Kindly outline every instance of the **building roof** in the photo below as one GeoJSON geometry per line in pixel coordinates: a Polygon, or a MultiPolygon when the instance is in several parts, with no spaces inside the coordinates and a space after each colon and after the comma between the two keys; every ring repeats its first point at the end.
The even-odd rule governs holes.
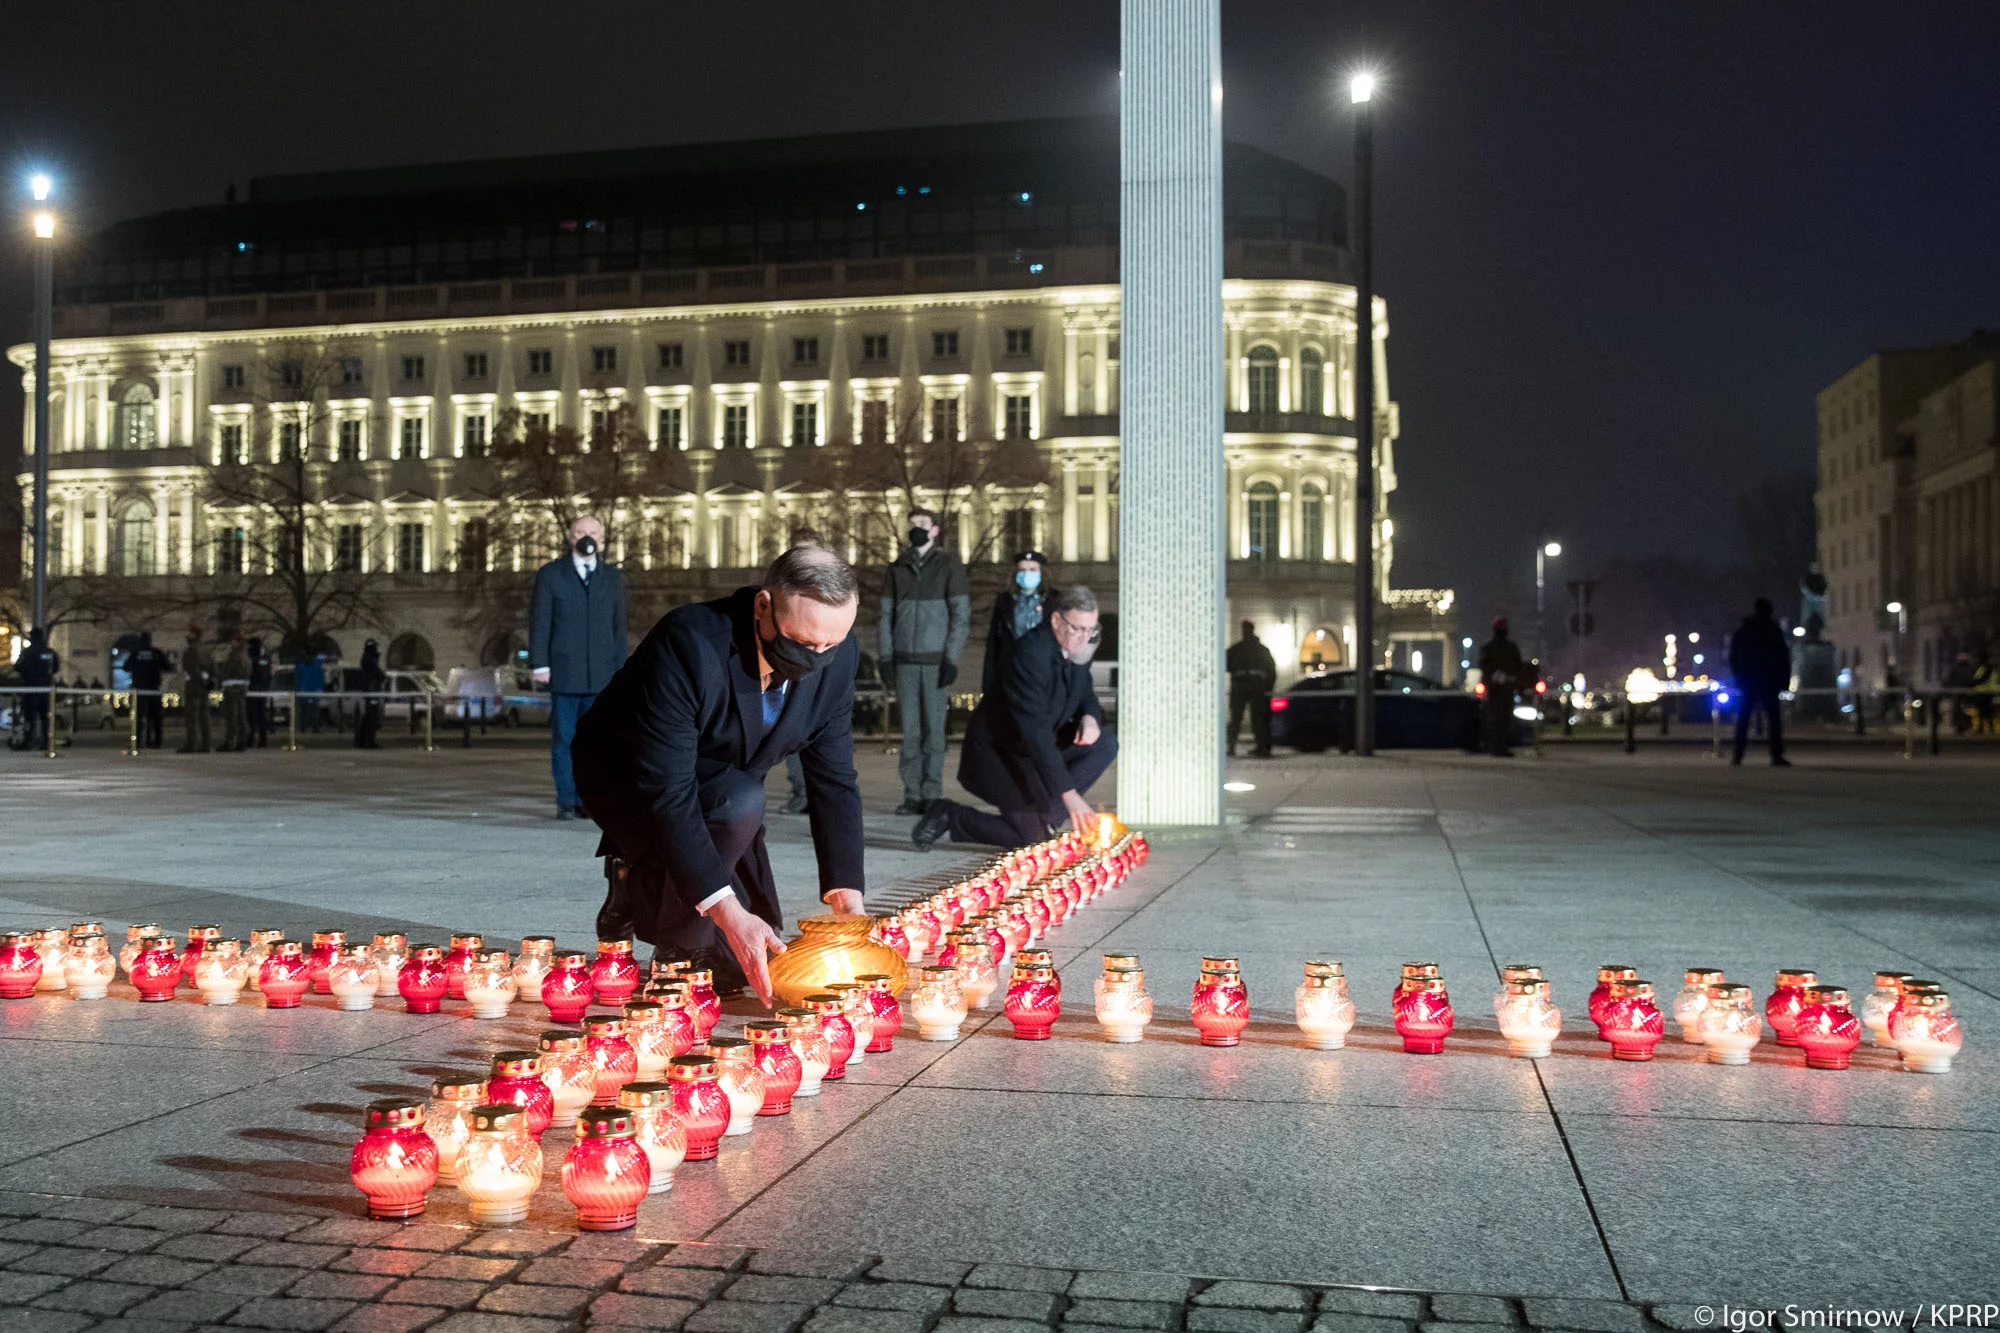
{"type": "MultiPolygon", "coordinates": [[[[688,145],[269,177],[252,181],[245,201],[162,213],[116,224],[72,247],[59,266],[58,300],[66,304],[638,270],[1116,245],[1120,157],[1116,117],[1086,117],[688,145]]],[[[1345,247],[1347,201],[1339,184],[1248,145],[1231,142],[1224,147],[1224,236],[1345,247]]]]}

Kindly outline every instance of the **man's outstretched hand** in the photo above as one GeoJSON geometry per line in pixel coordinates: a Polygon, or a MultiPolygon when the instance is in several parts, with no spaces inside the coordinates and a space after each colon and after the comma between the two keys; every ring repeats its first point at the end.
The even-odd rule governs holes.
{"type": "Polygon", "coordinates": [[[847,889],[836,889],[825,895],[824,901],[837,915],[859,915],[865,912],[864,898],[861,890],[847,889]]]}
{"type": "Polygon", "coordinates": [[[1096,832],[1096,814],[1086,800],[1074,789],[1063,792],[1061,799],[1070,816],[1072,827],[1078,832],[1090,836],[1096,832]]]}
{"type": "Polygon", "coordinates": [[[710,919],[722,933],[754,993],[767,1009],[772,1006],[772,992],[766,954],[782,954],[787,947],[770,925],[732,897],[719,902],[709,913],[710,919]]]}

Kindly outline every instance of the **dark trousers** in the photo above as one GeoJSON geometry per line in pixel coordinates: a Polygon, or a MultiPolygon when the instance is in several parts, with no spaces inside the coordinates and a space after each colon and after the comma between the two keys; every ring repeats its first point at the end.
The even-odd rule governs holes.
{"type": "Polygon", "coordinates": [[[1245,711],[1249,711],[1253,738],[1254,754],[1267,758],[1271,752],[1270,695],[1268,690],[1241,688],[1232,685],[1229,698],[1230,716],[1228,735],[1229,750],[1233,754],[1238,743],[1245,711]]]}
{"type": "Polygon", "coordinates": [[[24,748],[37,749],[46,749],[49,741],[52,712],[50,694],[33,694],[19,696],[19,707],[25,739],[24,748]]]}
{"type": "Polygon", "coordinates": [[[1512,735],[1514,727],[1513,709],[1515,705],[1515,693],[1510,689],[1489,693],[1483,703],[1482,718],[1486,751],[1492,756],[1505,756],[1511,754],[1512,735]]]}
{"type": "Polygon", "coordinates": [[[267,745],[270,732],[270,700],[260,697],[254,697],[247,700],[249,737],[251,744],[262,747],[267,745]]]}
{"type": "Polygon", "coordinates": [[[1783,757],[1782,708],[1778,690],[1740,693],[1741,704],[1735,726],[1733,761],[1741,762],[1748,744],[1750,722],[1753,711],[1762,711],[1765,717],[1770,756],[1774,761],[1783,757]]]}
{"type": "Polygon", "coordinates": [[[559,810],[581,808],[574,777],[571,749],[578,721],[594,702],[596,694],[558,693],[551,695],[551,766],[556,802],[559,810]]]}
{"type": "Polygon", "coordinates": [[[164,712],[160,696],[156,693],[136,695],[135,702],[138,714],[138,732],[140,745],[145,748],[160,748],[163,743],[164,712]]]}
{"type": "Polygon", "coordinates": [[[377,737],[383,718],[383,700],[370,698],[362,701],[358,714],[354,743],[357,748],[379,748],[377,737]]]}
{"type": "MultiPolygon", "coordinates": [[[[954,802],[947,802],[950,835],[954,842],[981,843],[1009,849],[1039,842],[1070,817],[1057,795],[1046,808],[1027,807],[1003,808],[996,815],[954,802]]],[[[1117,755],[1115,732],[1105,727],[1095,743],[1086,747],[1073,744],[1062,747],[1061,756],[1068,772],[1069,789],[1084,793],[1105,773],[1117,755]]]]}

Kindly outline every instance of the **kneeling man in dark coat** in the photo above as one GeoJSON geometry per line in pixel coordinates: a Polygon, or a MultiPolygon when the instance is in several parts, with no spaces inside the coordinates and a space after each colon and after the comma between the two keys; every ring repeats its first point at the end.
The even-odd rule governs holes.
{"type": "Polygon", "coordinates": [[[762,583],[719,600],[680,607],[663,618],[614,676],[579,723],[571,755],[584,808],[603,830],[609,892],[598,922],[600,939],[635,934],[665,954],[686,956],[714,971],[719,992],[748,987],[770,1004],[767,953],[783,952],[782,915],[765,840],[765,775],[795,752],[802,762],[821,898],[840,914],[863,911],[863,813],[853,759],[851,716],[859,649],[851,633],[859,604],[855,574],[841,557],[820,547],[796,547],[777,558],[762,583]]]}
{"type": "Polygon", "coordinates": [[[926,851],[948,831],[954,840],[1013,848],[1041,841],[1066,819],[1077,829],[1090,833],[1095,816],[1083,794],[1108,769],[1116,754],[1116,737],[1105,725],[1088,666],[1101,636],[1096,598],[1086,587],[1063,589],[1052,602],[1049,618],[1015,642],[1000,671],[996,687],[984,694],[973,715],[962,746],[958,780],[969,791],[999,807],[996,815],[947,800],[933,802],[913,831],[913,843],[926,851]]]}

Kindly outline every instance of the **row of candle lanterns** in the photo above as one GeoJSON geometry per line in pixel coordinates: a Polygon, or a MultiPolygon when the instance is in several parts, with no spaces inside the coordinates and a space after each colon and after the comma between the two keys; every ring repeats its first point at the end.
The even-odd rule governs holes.
{"type": "MultiPolygon", "coordinates": [[[[758,1117],[787,1115],[797,1097],[812,1097],[869,1054],[889,1052],[904,1023],[893,978],[881,973],[825,982],[824,988],[745,1026],[745,1039],[714,1036],[721,1009],[707,975],[685,960],[659,960],[638,997],[624,998],[619,1015],[584,1016],[584,1027],[545,1031],[536,1051],[500,1051],[487,1073],[440,1076],[428,1102],[391,1098],[369,1104],[349,1168],[374,1217],[404,1219],[423,1212],[430,1189],[440,1181],[455,1186],[479,1224],[498,1225],[521,1221],[543,1176],[542,1140],[548,1130],[574,1126],[575,1139],[564,1154],[561,1181],[583,1230],[618,1230],[633,1226],[641,1199],[671,1188],[675,1172],[684,1162],[714,1159],[722,1138],[750,1133],[758,1117]]],[[[1102,852],[1032,849],[998,863],[993,882],[1010,882],[1019,871],[1034,881],[1081,865],[1110,867],[1102,886],[1114,884],[1145,857],[1143,839],[1128,837],[1102,852]]],[[[1038,980],[1054,980],[1045,952],[1029,950],[1015,963],[1038,980]]],[[[1045,1037],[1059,1005],[1059,991],[1037,1007],[1045,1037]]]]}

